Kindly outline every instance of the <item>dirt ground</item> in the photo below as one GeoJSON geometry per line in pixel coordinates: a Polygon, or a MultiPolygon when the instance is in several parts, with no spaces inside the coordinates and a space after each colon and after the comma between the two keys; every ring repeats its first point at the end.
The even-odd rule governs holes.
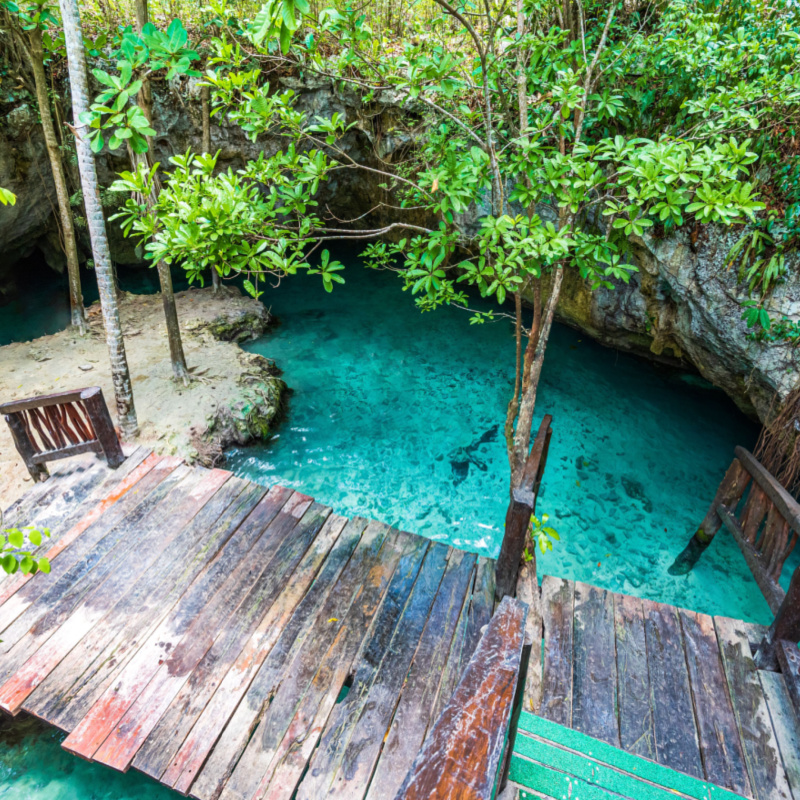
{"type": "MultiPolygon", "coordinates": [[[[161,453],[177,454],[194,461],[201,436],[243,406],[253,392],[253,384],[263,386],[262,364],[269,363],[261,357],[245,353],[236,341],[255,337],[267,328],[269,317],[261,304],[229,288],[216,295],[209,289],[191,289],[176,296],[187,364],[196,378],[188,387],[173,380],[160,295],[121,295],[121,317],[140,430],[136,444],[146,444],[161,453]],[[235,339],[226,342],[218,337],[235,339]]],[[[90,333],[82,337],[69,330],[27,342],[0,347],[0,402],[100,385],[115,422],[116,418],[108,355],[99,304],[89,307],[90,333]]],[[[33,484],[14,446],[8,426],[0,421],[0,507],[6,507],[33,484]]]]}

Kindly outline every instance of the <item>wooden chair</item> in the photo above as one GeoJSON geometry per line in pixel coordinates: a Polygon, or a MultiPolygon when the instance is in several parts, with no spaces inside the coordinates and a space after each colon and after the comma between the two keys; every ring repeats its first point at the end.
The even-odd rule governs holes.
{"type": "Polygon", "coordinates": [[[527,532],[531,517],[535,510],[536,501],[546,464],[552,432],[552,416],[548,414],[543,419],[528,456],[523,474],[519,486],[513,489],[511,502],[506,515],[504,537],[496,563],[496,599],[498,603],[504,596],[514,596],[527,532]]]}
{"type": "MultiPolygon", "coordinates": [[[[779,661],[791,679],[791,661],[800,661],[796,645],[800,638],[800,567],[792,575],[788,592],[784,592],[779,581],[785,562],[796,546],[800,532],[800,505],[765,467],[746,449],[737,446],[734,459],[718,489],[710,508],[695,537],[705,547],[723,525],[734,537],[759,587],[775,617],[755,656],[758,668],[775,668],[779,661]],[[748,497],[742,502],[745,490],[749,487],[748,497]]],[[[800,692],[798,692],[798,710],[800,710],[800,692]]]]}
{"type": "Polygon", "coordinates": [[[89,452],[103,453],[110,468],[118,468],[125,459],[100,387],[92,387],[83,389],[14,401],[0,405],[0,410],[9,426],[17,449],[34,480],[41,481],[48,477],[45,462],[89,452]]]}

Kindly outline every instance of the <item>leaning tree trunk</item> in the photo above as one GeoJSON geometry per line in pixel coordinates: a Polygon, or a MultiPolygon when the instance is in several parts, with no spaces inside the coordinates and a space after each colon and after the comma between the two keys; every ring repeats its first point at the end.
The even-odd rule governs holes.
{"type": "MultiPolygon", "coordinates": [[[[187,366],[183,348],[170,269],[162,259],[157,266],[166,324],[172,369],[175,379],[188,384],[192,378],[187,366]]],[[[139,95],[139,103],[150,125],[152,126],[152,90],[149,80],[145,76],[139,95]]],[[[149,14],[147,0],[135,0],[135,7],[137,30],[141,34],[143,27],[149,22],[149,14]]],[[[149,168],[152,164],[148,155],[152,151],[153,145],[152,139],[148,137],[148,154],[137,154],[129,148],[129,153],[134,172],[138,163],[145,162],[149,168]]],[[[161,183],[156,182],[150,195],[144,199],[148,206],[152,207],[157,201],[161,183]]]]}
{"type": "Polygon", "coordinates": [[[121,329],[116,291],[97,179],[95,159],[88,140],[88,127],[79,120],[88,109],[88,81],[80,17],[77,0],[59,0],[63,23],[68,61],[78,162],[87,220],[91,241],[107,343],[111,362],[112,378],[121,433],[126,440],[139,434],[132,388],[121,329]]]}
{"type": "Polygon", "coordinates": [[[35,28],[29,32],[30,50],[28,54],[34,76],[37,99],[45,142],[55,185],[67,266],[71,316],[71,324],[80,330],[82,334],[86,332],[87,326],[82,294],[78,255],[75,233],[66,180],[57,138],[50,109],[47,84],[44,66],[44,56],[41,29],[35,28]]]}

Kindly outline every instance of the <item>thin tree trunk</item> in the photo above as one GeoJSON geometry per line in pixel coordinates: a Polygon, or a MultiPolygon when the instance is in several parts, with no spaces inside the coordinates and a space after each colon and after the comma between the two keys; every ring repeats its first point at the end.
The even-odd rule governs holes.
{"type": "MultiPolygon", "coordinates": [[[[201,88],[202,120],[202,135],[201,148],[203,154],[209,154],[211,149],[210,134],[210,87],[204,84],[201,88]]],[[[211,270],[213,291],[216,295],[220,288],[220,277],[216,266],[212,265],[211,270]]]]}
{"type": "MultiPolygon", "coordinates": [[[[170,269],[165,262],[159,260],[157,267],[165,317],[172,369],[175,379],[187,384],[192,380],[188,369],[183,348],[170,269]]],[[[152,88],[149,81],[145,76],[139,95],[139,104],[152,127],[152,88]]],[[[137,28],[140,35],[149,18],[147,0],[135,0],[135,8],[137,28]]],[[[129,146],[129,154],[134,171],[142,160],[149,168],[152,164],[149,156],[153,148],[152,138],[148,137],[148,154],[135,154],[129,146]]],[[[160,190],[160,184],[156,182],[150,195],[144,199],[148,206],[152,207],[157,201],[160,190]]]]}
{"type": "Polygon", "coordinates": [[[29,32],[30,50],[26,53],[32,66],[43,132],[55,185],[62,232],[64,250],[67,262],[68,280],[71,314],[71,325],[76,326],[82,335],[86,332],[87,326],[82,294],[78,254],[68,190],[58,142],[50,109],[45,69],[41,29],[35,28],[29,32]]]}
{"type": "Polygon", "coordinates": [[[563,266],[559,265],[554,271],[550,295],[547,301],[531,367],[527,380],[527,390],[523,392],[520,407],[515,436],[515,473],[512,477],[512,484],[516,486],[524,468],[529,445],[537,392],[546,349],[555,311],[560,295],[563,278],[563,266]]]}
{"type": "Polygon", "coordinates": [[[89,102],[88,81],[80,17],[77,0],[59,0],[67,50],[78,162],[86,212],[87,223],[91,240],[104,324],[111,363],[112,377],[120,429],[124,439],[130,439],[139,434],[131,382],[122,334],[111,262],[97,179],[95,160],[88,139],[88,128],[79,118],[88,110],[89,102]]]}

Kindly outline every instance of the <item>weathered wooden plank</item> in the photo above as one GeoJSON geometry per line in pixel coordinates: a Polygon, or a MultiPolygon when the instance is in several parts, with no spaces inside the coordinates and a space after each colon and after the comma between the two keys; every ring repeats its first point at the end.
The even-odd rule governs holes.
{"type": "Polygon", "coordinates": [[[505,597],[498,608],[450,702],[435,723],[398,794],[396,800],[427,800],[432,797],[489,800],[493,797],[502,760],[517,682],[524,636],[525,607],[517,602],[505,597]]]}
{"type": "MultiPolygon", "coordinates": [[[[101,459],[91,459],[92,471],[96,470],[99,475],[99,481],[92,480],[88,494],[80,502],[73,493],[67,506],[53,514],[50,508],[44,509],[45,513],[41,520],[40,526],[50,527],[52,535],[51,544],[55,544],[58,539],[80,521],[87,513],[91,513],[95,505],[104,501],[107,495],[111,494],[113,498],[105,507],[112,504],[134,484],[137,479],[126,481],[127,485],[123,485],[123,481],[148,458],[152,455],[152,451],[145,447],[128,448],[131,453],[118,469],[110,469],[101,459]]],[[[149,463],[156,464],[160,457],[156,456],[149,463]]],[[[145,472],[139,471],[139,478],[145,472]]],[[[73,463],[69,460],[66,464],[73,463]]],[[[54,482],[59,483],[60,479],[54,482]]]]}
{"type": "MultiPolygon", "coordinates": [[[[265,618],[200,715],[197,721],[160,778],[162,782],[186,794],[225,726],[227,734],[233,733],[225,724],[230,719],[259,669],[269,655],[274,655],[277,660],[293,647],[299,647],[305,637],[307,624],[318,611],[342,572],[360,540],[367,523],[363,518],[347,521],[310,588],[305,582],[302,575],[296,575],[273,607],[280,613],[265,618]]],[[[331,534],[338,528],[340,517],[331,517],[329,527],[331,534]]],[[[315,547],[323,534],[315,542],[315,547]]]]}
{"type": "Polygon", "coordinates": [[[116,671],[123,668],[129,657],[148,636],[151,628],[165,617],[197,574],[223,547],[243,519],[267,490],[232,477],[201,510],[179,538],[175,540],[130,592],[120,598],[113,612],[105,617],[59,664],[25,702],[23,709],[58,726],[61,713],[68,707],[78,718],[82,717],[116,671]]]}
{"type": "Polygon", "coordinates": [[[649,673],[656,744],[656,754],[658,762],[697,777],[703,777],[703,772],[697,731],[692,704],[692,699],[679,619],[675,607],[644,600],[643,604],[649,673]]]}
{"type": "MultiPolygon", "coordinates": [[[[157,592],[154,601],[156,611],[144,609],[149,623],[138,635],[129,640],[117,637],[95,658],[92,666],[68,694],[68,702],[62,704],[55,718],[55,724],[67,731],[73,731],[103,695],[116,687],[117,691],[135,691],[118,680],[134,659],[138,661],[141,681],[145,680],[145,664],[166,660],[175,642],[185,633],[209,597],[213,597],[262,534],[264,526],[291,494],[291,490],[276,487],[268,492],[257,486],[255,504],[249,495],[216,525],[208,547],[200,551],[193,562],[189,562],[184,570],[176,574],[175,590],[168,593],[164,609],[160,608],[157,592]],[[218,552],[214,553],[216,543],[222,545],[218,552]]],[[[131,679],[136,673],[127,672],[127,680],[131,679]]]]}
{"type": "Polygon", "coordinates": [[[573,640],[574,586],[572,582],[544,575],[542,582],[542,609],[544,633],[544,665],[542,695],[540,715],[556,723],[571,727],[572,718],[573,678],[573,640]]]}
{"type": "Polygon", "coordinates": [[[136,481],[135,485],[85,529],[79,522],[81,529],[68,548],[65,543],[70,535],[61,536],[47,553],[47,557],[55,559],[51,566],[51,572],[46,579],[24,579],[17,575],[0,587],[0,630],[4,630],[34,602],[42,598],[46,604],[45,594],[50,598],[57,596],[56,584],[62,588],[72,583],[72,573],[77,565],[92,567],[99,558],[100,542],[130,513],[178,467],[180,462],[176,459],[156,459],[156,464],[136,481]]]}
{"type": "Polygon", "coordinates": [[[642,602],[639,598],[619,594],[614,596],[615,612],[616,654],[618,681],[620,744],[626,751],[655,760],[656,755],[647,653],[642,602]]]}
{"type": "Polygon", "coordinates": [[[757,672],[760,681],[781,755],[783,765],[792,794],[796,798],[800,797],[800,722],[784,681],[784,676],[779,673],[762,670],[757,672]]]}
{"type": "MultiPolygon", "coordinates": [[[[444,665],[461,611],[467,597],[472,579],[474,558],[460,551],[455,551],[450,555],[447,571],[440,586],[404,688],[367,794],[367,800],[393,800],[412,764],[434,719],[433,706],[444,665]]],[[[479,592],[477,599],[479,603],[488,596],[488,602],[493,603],[494,597],[493,586],[481,578],[481,573],[494,574],[491,569],[483,569],[479,559],[475,588],[479,592]]],[[[470,618],[481,619],[478,607],[470,618]]],[[[476,595],[473,590],[471,608],[475,605],[476,595]]]]}
{"type": "Polygon", "coordinates": [[[308,499],[293,505],[291,499],[273,521],[251,552],[249,562],[242,563],[218,593],[203,609],[185,635],[93,755],[95,760],[120,770],[126,770],[163,713],[215,643],[217,637],[225,638],[228,633],[243,646],[245,639],[280,592],[281,587],[329,516],[331,510],[308,499]]]}
{"type": "MultiPolygon", "coordinates": [[[[54,502],[49,503],[44,514],[35,516],[34,521],[39,528],[48,528],[56,532],[51,539],[45,540],[37,552],[37,557],[47,557],[51,562],[80,536],[86,529],[99,520],[116,503],[135,486],[141,486],[140,481],[163,459],[151,454],[138,466],[128,474],[120,476],[120,480],[108,486],[105,481],[98,486],[106,490],[89,512],[75,510],[83,507],[76,491],[69,490],[58,496],[54,502]]],[[[34,577],[18,573],[13,576],[8,576],[0,586],[0,607],[34,577]]],[[[174,469],[178,463],[164,461],[164,468],[174,469]]],[[[102,471],[98,470],[96,474],[102,477],[102,471]]],[[[4,622],[0,618],[0,626],[4,622]]]]}
{"type": "Polygon", "coordinates": [[[282,690],[287,696],[301,697],[340,630],[353,627],[354,619],[361,624],[371,617],[370,603],[378,604],[400,555],[394,534],[390,535],[388,526],[377,522],[369,522],[352,556],[330,591],[309,593],[260,668],[191,789],[192,796],[207,800],[218,797],[237,764],[254,731],[262,719],[265,705],[270,697],[282,690]],[[364,617],[354,617],[365,608],[370,613],[364,617]]]}
{"type": "Polygon", "coordinates": [[[686,657],[698,730],[702,760],[706,778],[714,784],[749,797],[753,796],[747,772],[743,749],[740,741],[734,712],[731,704],[712,617],[703,614],[680,610],[680,615],[686,657]]]}
{"type": "Polygon", "coordinates": [[[778,640],[776,647],[776,656],[785,680],[785,684],[794,705],[796,713],[800,715],[800,652],[796,643],[784,640],[778,640]]]}
{"type": "Polygon", "coordinates": [[[164,522],[161,513],[157,523],[144,524],[136,533],[138,540],[132,543],[140,557],[128,557],[104,580],[88,591],[53,634],[40,637],[48,643],[28,659],[18,671],[0,687],[0,708],[9,713],[16,714],[24,701],[31,693],[84,636],[117,606],[119,599],[131,589],[151,564],[155,561],[229,478],[231,473],[221,470],[214,470],[203,477],[192,487],[180,484],[181,497],[178,505],[168,519],[168,524],[162,527],[158,522],[164,522]]]}
{"type": "MultiPolygon", "coordinates": [[[[131,513],[102,538],[95,547],[49,586],[45,575],[38,576],[0,608],[0,615],[10,606],[23,611],[4,631],[0,650],[3,654],[0,666],[0,683],[5,682],[67,618],[84,597],[125,561],[137,543],[135,532],[140,523],[146,528],[145,537],[157,533],[158,515],[156,511],[166,503],[176,504],[180,498],[180,488],[188,490],[196,484],[199,476],[192,475],[188,467],[183,466],[176,469],[137,505],[131,513]],[[48,588],[34,601],[28,596],[44,585],[48,588]]],[[[57,565],[66,566],[74,554],[67,551],[68,561],[57,565]]]]}
{"type": "MultiPolygon", "coordinates": [[[[165,661],[174,655],[176,647],[207,604],[209,595],[205,593],[206,586],[214,584],[220,573],[218,569],[209,571],[195,580],[176,608],[153,633],[93,705],[84,718],[72,726],[71,732],[62,745],[71,752],[91,757],[165,661]]],[[[226,581],[241,568],[242,547],[251,546],[261,538],[265,529],[288,501],[305,505],[311,499],[302,497],[296,499],[292,491],[279,487],[273,487],[242,524],[237,539],[237,547],[231,550],[224,563],[231,571],[224,575],[225,581],[217,586],[217,594],[226,581]]]]}
{"type": "Polygon", "coordinates": [[[616,691],[617,684],[613,593],[576,581],[574,600],[573,649],[573,683],[572,728],[619,747],[620,741],[616,691]]]}
{"type": "MultiPolygon", "coordinates": [[[[288,796],[287,790],[298,785],[316,748],[320,735],[347,685],[346,681],[355,668],[355,659],[364,638],[364,631],[369,627],[380,601],[378,587],[370,586],[370,590],[358,598],[351,608],[346,625],[340,629],[289,723],[282,741],[278,745],[255,795],[275,800],[288,796]]],[[[400,535],[393,543],[390,568],[394,568],[396,553],[408,550],[412,537],[400,535]]],[[[280,702],[292,704],[291,695],[287,692],[280,702]]],[[[402,563],[395,569],[402,569],[402,563]]]]}
{"type": "MultiPolygon", "coordinates": [[[[430,542],[417,537],[401,535],[401,545],[405,550],[391,578],[370,626],[360,630],[361,650],[351,688],[346,697],[333,711],[326,729],[327,737],[322,739],[315,755],[316,764],[332,762],[339,756],[340,736],[347,736],[352,728],[349,714],[340,713],[344,706],[355,711],[371,685],[421,567],[430,542]]],[[[304,683],[284,682],[267,710],[222,793],[222,798],[259,796],[271,778],[271,766],[301,701],[309,691],[309,682],[314,679],[319,671],[319,657],[313,662],[300,668],[299,672],[305,679],[304,683]]],[[[305,780],[311,782],[317,776],[313,759],[305,780]]],[[[303,786],[298,792],[298,799],[303,796],[303,786]]],[[[323,687],[324,692],[330,691],[330,684],[323,687]]],[[[320,701],[314,693],[315,707],[320,701]]]]}
{"type": "Polygon", "coordinates": [[[760,681],[752,657],[746,633],[735,620],[716,616],[715,624],[729,690],[745,755],[751,786],[757,800],[789,800],[791,793],[781,760],[779,748],[760,681]]]}
{"type": "Polygon", "coordinates": [[[13,502],[3,510],[3,516],[6,526],[32,524],[37,513],[42,513],[48,505],[64,494],[80,481],[86,479],[93,481],[102,480],[103,468],[99,461],[84,459],[77,459],[57,465],[50,480],[35,483],[13,502]]]}
{"type": "Polygon", "coordinates": [[[439,684],[438,693],[433,708],[431,717],[435,720],[440,714],[449,701],[462,675],[462,662],[468,639],[470,606],[470,598],[466,597],[459,616],[439,684]]]}
{"type": "Polygon", "coordinates": [[[739,546],[755,580],[772,611],[777,614],[785,595],[783,589],[772,577],[768,571],[768,565],[763,557],[747,540],[736,518],[723,507],[719,507],[718,512],[723,524],[733,536],[739,546]]]}
{"type": "Polygon", "coordinates": [[[754,456],[742,447],[737,447],[735,451],[738,458],[742,464],[752,476],[754,480],[776,506],[795,532],[800,532],[800,505],[789,493],[757,460],[754,456]]]}
{"type": "MultiPolygon", "coordinates": [[[[280,595],[271,603],[269,585],[254,588],[258,599],[246,613],[244,602],[232,618],[225,631],[200,662],[161,718],[133,760],[133,766],[156,779],[160,779],[229,670],[242,656],[251,658],[257,650],[269,645],[268,631],[273,641],[279,636],[281,627],[314,578],[347,522],[344,517],[333,515],[328,518],[298,563],[286,558],[280,567],[270,565],[262,576],[278,584],[280,595]],[[249,617],[255,619],[251,624],[244,624],[249,617]]],[[[312,535],[312,526],[303,532],[300,522],[292,533],[291,544],[299,549],[301,537],[312,535]]],[[[227,718],[217,716],[217,726],[222,727],[227,718]]],[[[174,779],[183,771],[178,766],[174,779]]]]}
{"type": "Polygon", "coordinates": [[[478,557],[476,564],[476,569],[474,583],[469,601],[469,605],[466,630],[458,673],[460,677],[470,660],[483,634],[484,628],[491,620],[494,606],[495,578],[494,562],[483,557],[478,557]]]}
{"type": "MultiPolygon", "coordinates": [[[[390,727],[392,718],[447,565],[448,547],[435,543],[430,546],[408,601],[370,687],[354,682],[352,689],[339,708],[350,705],[349,712],[342,710],[342,721],[337,727],[332,714],[328,727],[322,736],[319,753],[331,741],[327,736],[328,731],[336,729],[335,739],[338,752],[338,767],[330,759],[325,781],[317,785],[330,787],[324,796],[349,800],[364,797],[390,727]],[[348,703],[350,697],[356,698],[360,696],[359,702],[348,703]]],[[[292,792],[286,792],[285,799],[290,800],[292,792]]]]}

